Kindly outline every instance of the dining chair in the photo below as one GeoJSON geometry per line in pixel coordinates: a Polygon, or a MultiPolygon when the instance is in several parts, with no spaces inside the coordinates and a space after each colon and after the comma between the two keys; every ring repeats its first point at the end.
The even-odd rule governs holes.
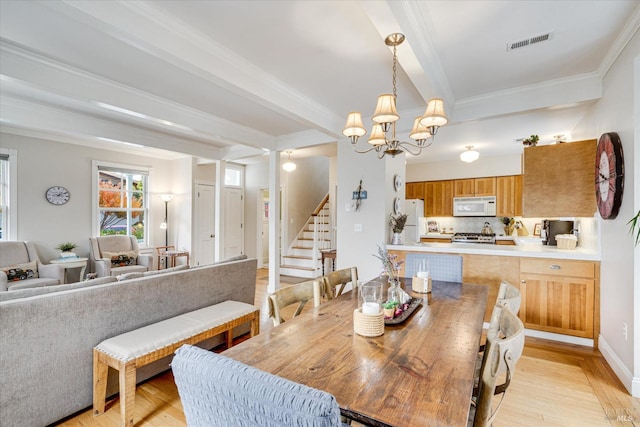
{"type": "Polygon", "coordinates": [[[458,255],[440,254],[412,253],[407,253],[405,261],[405,277],[414,277],[416,261],[421,260],[428,260],[430,267],[430,277],[434,280],[462,283],[463,262],[462,257],[458,255]]]}
{"type": "Polygon", "coordinates": [[[171,366],[188,427],[264,426],[268,427],[293,426],[326,427],[347,425],[340,422],[340,409],[334,396],[330,393],[301,384],[286,379],[244,364],[233,359],[194,346],[184,345],[177,350],[171,366]]]}
{"type": "Polygon", "coordinates": [[[469,421],[475,427],[488,426],[492,424],[503,401],[514,374],[516,364],[522,354],[524,346],[524,326],[521,320],[507,308],[496,305],[492,312],[492,317],[487,335],[487,342],[481,367],[478,386],[474,391],[471,406],[469,421]],[[500,400],[496,403],[493,396],[501,395],[500,400]]]}
{"type": "Polygon", "coordinates": [[[510,283],[506,281],[502,281],[500,285],[497,297],[496,304],[497,304],[506,308],[514,314],[518,315],[521,303],[521,293],[519,289],[510,283]]]}
{"type": "Polygon", "coordinates": [[[289,320],[299,315],[302,311],[304,307],[309,300],[313,301],[313,307],[319,306],[321,301],[321,297],[320,280],[310,280],[282,288],[269,295],[267,299],[268,305],[268,312],[276,327],[285,321],[283,317],[283,309],[297,303],[298,305],[289,320]]]}
{"type": "Polygon", "coordinates": [[[347,284],[351,283],[354,290],[357,286],[358,275],[357,271],[357,267],[351,267],[332,272],[322,277],[323,284],[322,289],[322,295],[329,300],[339,296],[343,293],[347,284]]]}

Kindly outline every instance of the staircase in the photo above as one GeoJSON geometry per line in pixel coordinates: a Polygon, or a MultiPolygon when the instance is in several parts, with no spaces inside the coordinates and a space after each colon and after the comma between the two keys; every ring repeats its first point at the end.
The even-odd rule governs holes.
{"type": "Polygon", "coordinates": [[[322,270],[320,250],[329,249],[333,247],[332,238],[332,226],[330,218],[330,207],[327,195],[309,218],[292,243],[286,252],[282,257],[282,263],[280,269],[280,274],[297,277],[308,278],[316,278],[322,275],[322,270]]]}

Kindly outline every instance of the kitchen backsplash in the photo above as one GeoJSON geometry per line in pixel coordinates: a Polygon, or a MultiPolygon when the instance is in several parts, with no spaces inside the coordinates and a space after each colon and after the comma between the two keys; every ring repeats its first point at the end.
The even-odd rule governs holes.
{"type": "MultiPolygon", "coordinates": [[[[502,217],[429,217],[426,221],[436,221],[438,225],[438,230],[442,233],[471,232],[477,233],[481,232],[485,222],[488,222],[497,236],[505,235],[502,217]]],[[[567,220],[573,220],[578,230],[578,246],[587,248],[596,249],[598,232],[596,219],[587,217],[579,217],[577,218],[560,218],[567,220]]],[[[517,221],[521,221],[524,225],[528,232],[529,237],[533,237],[535,225],[540,224],[541,226],[543,218],[529,218],[513,217],[517,221]]]]}

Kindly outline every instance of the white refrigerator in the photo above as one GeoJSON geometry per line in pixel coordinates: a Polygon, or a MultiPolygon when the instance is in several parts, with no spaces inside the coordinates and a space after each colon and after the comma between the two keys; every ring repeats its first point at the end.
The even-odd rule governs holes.
{"type": "Polygon", "coordinates": [[[405,202],[404,211],[407,215],[407,221],[405,226],[405,230],[404,238],[406,243],[415,242],[420,242],[421,229],[420,224],[420,220],[424,215],[424,202],[420,199],[407,199],[405,202]]]}

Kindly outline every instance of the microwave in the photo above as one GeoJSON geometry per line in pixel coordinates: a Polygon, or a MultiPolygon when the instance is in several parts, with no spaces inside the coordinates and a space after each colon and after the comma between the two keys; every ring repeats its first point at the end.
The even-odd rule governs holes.
{"type": "Polygon", "coordinates": [[[453,213],[454,217],[481,217],[496,216],[496,196],[486,196],[484,197],[455,197],[453,200],[453,213]]]}

